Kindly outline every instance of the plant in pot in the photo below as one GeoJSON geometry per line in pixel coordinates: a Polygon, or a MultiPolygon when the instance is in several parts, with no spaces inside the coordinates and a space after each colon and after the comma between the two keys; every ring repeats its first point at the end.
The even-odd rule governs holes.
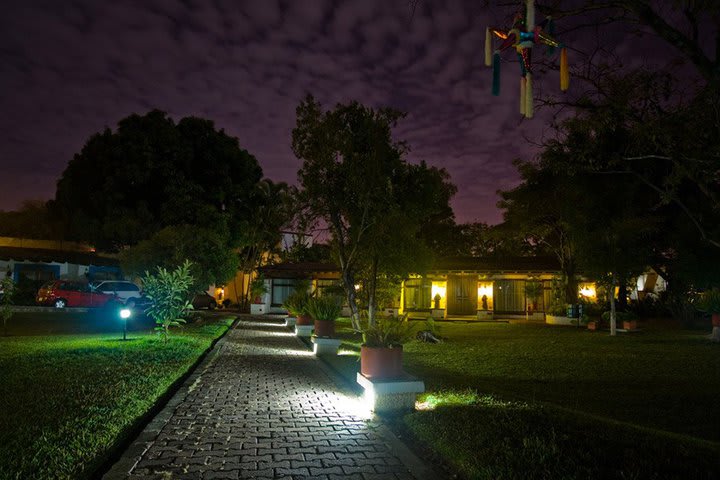
{"type": "Polygon", "coordinates": [[[312,318],[310,316],[307,311],[307,307],[308,303],[311,298],[310,294],[305,291],[297,289],[288,296],[283,304],[283,308],[287,310],[290,315],[297,318],[296,325],[304,326],[313,324],[312,318]]]}
{"type": "Polygon", "coordinates": [[[711,316],[713,330],[712,328],[711,340],[720,341],[720,290],[716,289],[703,292],[697,299],[696,304],[696,309],[711,316]]]}
{"type": "MultiPolygon", "coordinates": [[[[623,328],[625,330],[637,330],[638,327],[637,322],[637,316],[632,312],[616,311],[616,322],[622,322],[623,328]]],[[[601,316],[602,321],[607,325],[610,321],[611,311],[604,311],[601,316]]]]}
{"type": "Polygon", "coordinates": [[[400,317],[378,317],[373,325],[365,325],[362,330],[363,340],[361,347],[361,374],[369,379],[395,378],[403,375],[402,362],[403,344],[411,340],[414,336],[414,328],[405,316],[400,317]]]}
{"type": "Polygon", "coordinates": [[[335,333],[335,320],[341,315],[341,308],[339,299],[329,296],[318,297],[310,298],[307,303],[306,308],[307,313],[314,319],[314,324],[315,336],[329,338],[334,337],[335,333]]]}
{"type": "Polygon", "coordinates": [[[268,293],[268,288],[265,282],[265,280],[262,276],[258,276],[251,282],[250,287],[250,295],[252,299],[252,303],[257,304],[262,304],[262,296],[268,293]]]}

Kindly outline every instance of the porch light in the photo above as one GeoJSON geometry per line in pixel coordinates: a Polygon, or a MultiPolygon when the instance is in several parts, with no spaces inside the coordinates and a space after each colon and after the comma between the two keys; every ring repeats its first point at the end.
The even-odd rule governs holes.
{"type": "Polygon", "coordinates": [[[595,297],[596,295],[596,291],[595,287],[590,285],[587,285],[580,288],[579,292],[581,296],[588,297],[595,297]]]}

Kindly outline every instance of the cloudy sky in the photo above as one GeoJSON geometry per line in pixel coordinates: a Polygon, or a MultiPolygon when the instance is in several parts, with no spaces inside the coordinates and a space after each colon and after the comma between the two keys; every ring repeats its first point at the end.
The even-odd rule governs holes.
{"type": "MultiPolygon", "coordinates": [[[[481,1],[419,1],[415,10],[407,0],[298,0],[222,1],[217,0],[65,1],[5,2],[0,27],[0,209],[16,209],[24,199],[53,197],[57,178],[90,135],[132,113],[144,113],[157,107],[176,119],[190,115],[205,117],[240,140],[241,145],[256,156],[268,178],[294,183],[300,162],[290,151],[290,136],[295,120],[295,108],[306,93],[312,93],[327,107],[354,99],[371,106],[392,106],[409,113],[395,134],[411,144],[410,161],[426,160],[430,164],[447,168],[459,190],[453,204],[459,221],[498,222],[496,190],[514,186],[518,180],[511,162],[515,157],[530,158],[536,150],[526,139],[537,141],[547,130],[547,114],[523,122],[518,112],[518,67],[509,51],[503,71],[503,95],[490,96],[491,71],[483,66],[484,31],[487,24],[508,25],[514,8],[484,5],[481,1]]],[[[541,93],[558,90],[557,72],[548,72],[538,86],[541,93]]],[[[632,49],[618,42],[618,48],[632,55],[632,49]]]]}

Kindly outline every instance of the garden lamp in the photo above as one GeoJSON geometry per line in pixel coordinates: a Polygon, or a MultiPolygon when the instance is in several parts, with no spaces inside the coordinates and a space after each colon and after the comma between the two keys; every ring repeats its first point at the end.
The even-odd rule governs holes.
{"type": "Polygon", "coordinates": [[[128,308],[122,308],[119,313],[121,320],[122,318],[123,324],[123,340],[126,340],[127,326],[127,321],[129,317],[130,317],[132,313],[130,309],[128,308]]]}

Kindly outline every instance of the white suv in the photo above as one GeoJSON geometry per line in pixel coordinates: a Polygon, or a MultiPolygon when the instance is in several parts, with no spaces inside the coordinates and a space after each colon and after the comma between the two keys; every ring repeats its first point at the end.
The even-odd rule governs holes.
{"type": "Polygon", "coordinates": [[[132,309],[142,296],[140,289],[137,285],[129,281],[106,280],[93,283],[93,288],[104,293],[114,294],[126,305],[132,309]]]}

